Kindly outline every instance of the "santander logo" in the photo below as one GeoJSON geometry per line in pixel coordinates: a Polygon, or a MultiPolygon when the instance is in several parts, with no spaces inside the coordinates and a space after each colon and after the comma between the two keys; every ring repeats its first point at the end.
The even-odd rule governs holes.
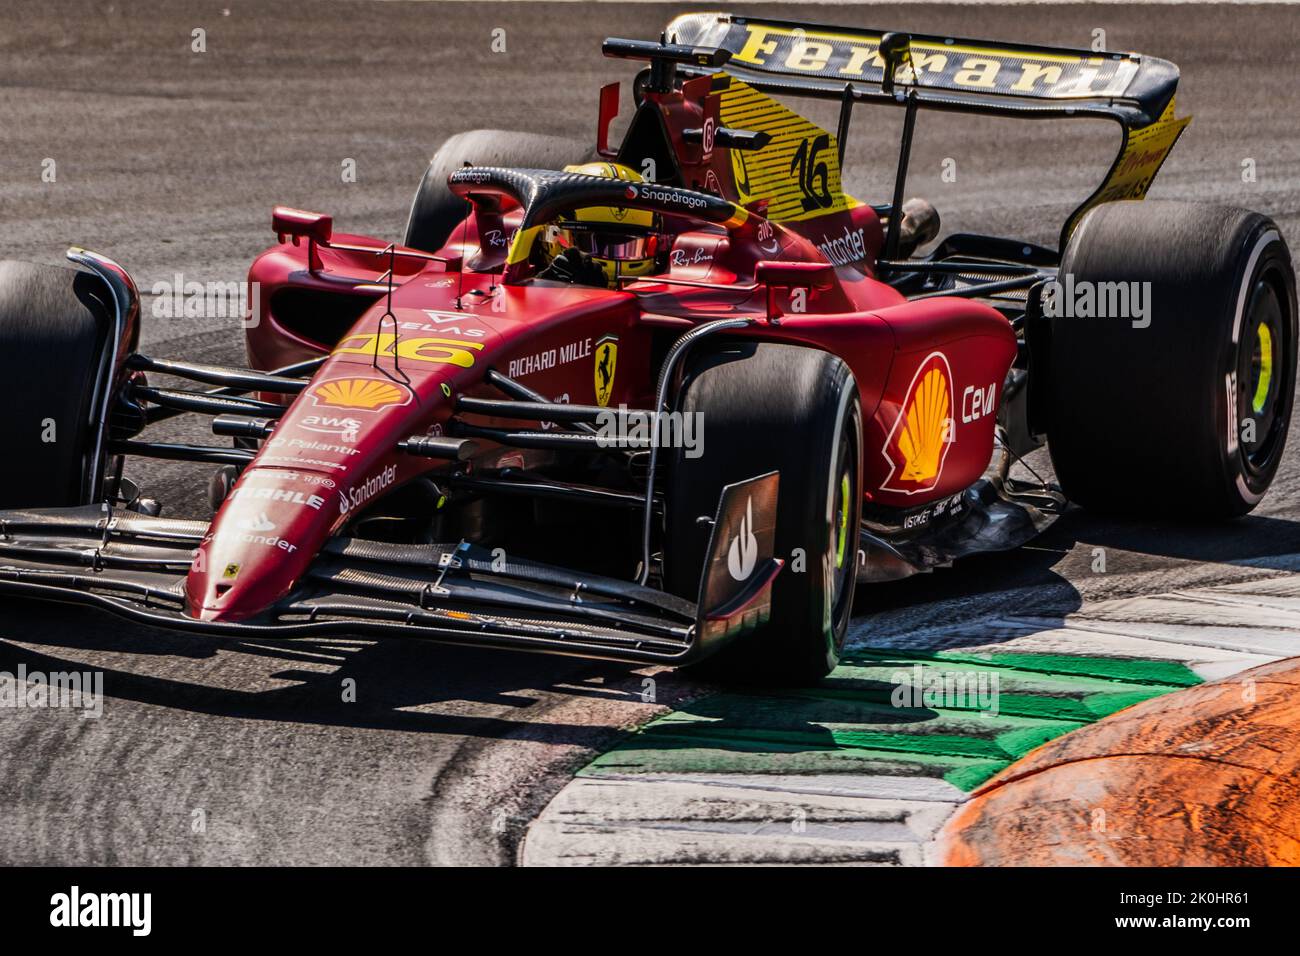
{"type": "Polygon", "coordinates": [[[752,575],[757,559],[758,543],[753,531],[752,496],[747,500],[746,513],[741,520],[737,534],[730,544],[728,554],[728,570],[732,578],[737,581],[745,581],[752,575]]]}

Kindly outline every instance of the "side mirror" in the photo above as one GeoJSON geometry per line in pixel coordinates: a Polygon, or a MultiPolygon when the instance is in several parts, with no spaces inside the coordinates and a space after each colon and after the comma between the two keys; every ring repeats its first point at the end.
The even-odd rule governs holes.
{"type": "Polygon", "coordinates": [[[767,318],[774,321],[781,315],[773,300],[773,290],[780,288],[788,289],[801,288],[820,290],[830,289],[834,282],[834,268],[830,263],[764,260],[757,264],[755,274],[756,281],[767,287],[767,318]]]}
{"type": "Polygon", "coordinates": [[[812,288],[823,290],[831,288],[833,284],[834,268],[831,264],[823,262],[809,262],[764,260],[756,264],[756,281],[769,287],[788,288],[812,288]]]}
{"type": "Polygon", "coordinates": [[[273,209],[272,226],[280,242],[284,242],[286,236],[291,237],[295,246],[302,237],[317,243],[328,244],[332,234],[332,217],[328,215],[281,206],[277,206],[273,209]]]}

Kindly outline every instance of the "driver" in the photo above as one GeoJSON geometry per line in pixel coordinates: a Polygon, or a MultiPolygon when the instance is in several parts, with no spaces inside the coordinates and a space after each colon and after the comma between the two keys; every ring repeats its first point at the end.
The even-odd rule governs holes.
{"type": "MultiPolygon", "coordinates": [[[[577,209],[548,227],[542,247],[546,263],[538,273],[539,278],[617,289],[618,277],[637,277],[664,272],[667,267],[670,242],[666,241],[659,215],[650,211],[617,207],[598,206],[577,209]]],[[[646,181],[631,168],[608,162],[594,162],[565,167],[565,172],[612,178],[638,183],[646,181]]]]}

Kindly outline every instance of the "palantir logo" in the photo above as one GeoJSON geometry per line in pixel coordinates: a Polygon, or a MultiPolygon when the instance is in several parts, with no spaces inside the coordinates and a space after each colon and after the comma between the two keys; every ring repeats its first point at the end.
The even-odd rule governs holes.
{"type": "Polygon", "coordinates": [[[728,569],[731,576],[738,581],[746,581],[753,572],[757,559],[758,543],[753,531],[752,496],[747,500],[746,513],[742,520],[737,534],[730,544],[728,554],[728,569]]]}
{"type": "Polygon", "coordinates": [[[150,893],[82,893],[75,884],[68,893],[58,893],[51,897],[50,925],[54,927],[130,927],[136,937],[147,936],[151,933],[151,911],[152,901],[150,893]]]}

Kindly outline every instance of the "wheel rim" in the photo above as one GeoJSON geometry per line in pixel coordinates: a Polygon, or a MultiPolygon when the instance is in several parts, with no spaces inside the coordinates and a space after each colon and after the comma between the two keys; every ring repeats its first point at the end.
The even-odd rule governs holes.
{"type": "Polygon", "coordinates": [[[850,492],[849,477],[848,471],[845,469],[841,477],[838,501],[836,506],[837,514],[836,526],[837,530],[837,540],[835,566],[838,571],[843,570],[847,547],[848,516],[849,518],[848,500],[850,492]]]}
{"type": "Polygon", "coordinates": [[[1237,373],[1238,438],[1246,470],[1257,472],[1264,468],[1276,451],[1285,416],[1280,414],[1283,404],[1282,392],[1286,377],[1287,343],[1284,337],[1283,312],[1274,285],[1261,276],[1252,290],[1245,314],[1239,347],[1237,373]]]}
{"type": "Polygon", "coordinates": [[[1257,341],[1252,362],[1256,383],[1252,399],[1252,410],[1257,413],[1264,411],[1271,390],[1273,361],[1273,337],[1267,324],[1260,324],[1256,330],[1257,341]]]}
{"type": "Polygon", "coordinates": [[[853,530],[852,526],[853,502],[852,498],[856,484],[856,450],[847,434],[841,437],[836,463],[839,479],[834,486],[834,502],[832,510],[831,557],[833,564],[831,596],[832,621],[837,630],[851,598],[854,566],[853,530]]]}

